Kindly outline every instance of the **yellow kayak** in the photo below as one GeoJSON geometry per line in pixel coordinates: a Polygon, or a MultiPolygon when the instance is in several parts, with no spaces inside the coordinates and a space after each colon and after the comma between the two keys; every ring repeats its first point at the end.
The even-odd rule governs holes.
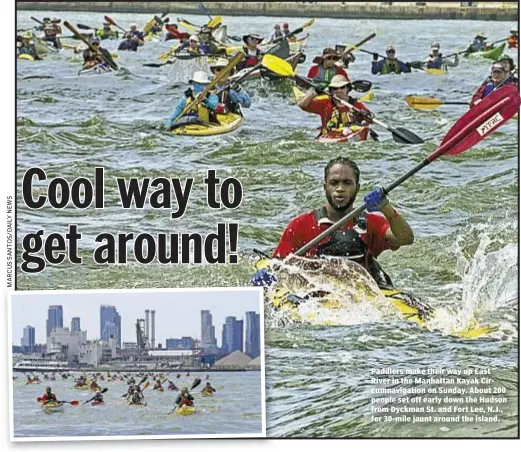
{"type": "Polygon", "coordinates": [[[447,75],[448,73],[448,72],[442,69],[426,68],[425,67],[424,72],[431,75],[447,75]]]}
{"type": "MultiPolygon", "coordinates": [[[[356,301],[367,300],[379,302],[379,296],[383,296],[392,306],[398,310],[405,320],[410,321],[422,326],[427,326],[427,321],[436,316],[434,309],[426,303],[413,295],[396,289],[379,289],[379,293],[365,287],[362,280],[354,276],[353,281],[356,297],[356,301]]],[[[310,312],[304,315],[300,314],[299,305],[307,300],[294,295],[287,287],[282,286],[271,293],[268,297],[268,302],[273,308],[286,314],[287,318],[297,323],[312,323],[318,319],[316,312],[310,312]]],[[[474,321],[469,324],[465,330],[451,332],[450,335],[468,339],[481,337],[497,330],[497,327],[489,325],[479,325],[474,321]]],[[[323,293],[319,297],[321,306],[327,309],[336,310],[345,309],[345,304],[336,299],[330,294],[323,293]]],[[[362,275],[367,271],[357,264],[349,262],[350,271],[362,275]]],[[[268,268],[269,260],[263,259],[256,263],[256,269],[268,268]]],[[[319,278],[330,282],[332,288],[339,283],[337,278],[328,278],[327,274],[319,278]]],[[[306,265],[306,261],[302,260],[298,265],[306,265]]],[[[318,262],[315,260],[306,260],[310,262],[318,262]]]]}
{"type": "Polygon", "coordinates": [[[194,414],[196,413],[195,407],[191,406],[184,405],[176,409],[176,413],[180,415],[186,416],[194,414]]]}
{"type": "Polygon", "coordinates": [[[202,391],[202,396],[206,397],[213,396],[213,393],[209,391],[202,391]]]}
{"type": "Polygon", "coordinates": [[[74,386],[73,389],[82,390],[89,390],[90,388],[90,386],[88,385],[85,385],[81,386],[74,386]]]}
{"type": "Polygon", "coordinates": [[[207,136],[220,135],[232,132],[239,128],[243,124],[244,118],[242,115],[233,113],[229,113],[225,114],[217,114],[217,118],[220,124],[206,123],[202,122],[193,117],[187,118],[185,124],[182,120],[178,121],[181,125],[172,130],[172,134],[180,135],[202,137],[207,136]]]}
{"type": "Polygon", "coordinates": [[[47,413],[63,412],[64,411],[63,404],[55,402],[48,402],[50,403],[43,404],[41,407],[42,410],[47,413]]]}
{"type": "Polygon", "coordinates": [[[19,57],[17,58],[29,61],[35,61],[34,57],[32,55],[26,54],[21,54],[17,56],[19,57]]]}

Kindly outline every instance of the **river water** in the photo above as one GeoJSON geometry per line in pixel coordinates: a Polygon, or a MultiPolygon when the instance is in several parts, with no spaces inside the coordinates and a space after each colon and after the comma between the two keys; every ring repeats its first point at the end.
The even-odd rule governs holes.
{"type": "MultiPolygon", "coordinates": [[[[124,381],[99,381],[100,387],[109,389],[104,395],[105,406],[93,406],[89,403],[81,406],[64,405],[63,413],[43,413],[36,399],[44,393],[47,385],[51,386],[53,392],[59,400],[70,401],[77,400],[82,404],[94,396],[94,392],[74,389],[74,379],[48,381],[44,381],[41,375],[42,384],[25,385],[25,378],[20,372],[14,375],[20,377],[13,382],[14,432],[16,437],[36,437],[93,436],[214,435],[253,434],[258,435],[262,433],[262,401],[260,389],[261,383],[261,372],[224,372],[209,374],[212,385],[217,391],[212,397],[201,397],[201,386],[192,392],[196,413],[187,417],[170,413],[179,392],[166,390],[168,383],[164,383],[165,392],[152,391],[153,384],[144,391],[146,406],[129,406],[122,396],[128,390],[124,381]]],[[[168,376],[179,387],[185,386],[190,387],[196,375],[189,377],[183,376],[178,379],[173,375],[168,376]]]]}
{"type": "MultiPolygon", "coordinates": [[[[84,264],[49,266],[39,275],[18,274],[18,289],[66,289],[231,286],[248,284],[256,257],[252,250],[272,251],[287,223],[297,215],[324,202],[321,184],[325,164],[332,158],[345,154],[358,162],[362,173],[361,196],[379,184],[389,184],[431,152],[467,108],[455,105],[424,112],[407,108],[405,95],[421,95],[466,102],[488,74],[491,62],[464,60],[445,77],[416,72],[402,76],[379,77],[370,75],[371,56],[360,52],[349,70],[352,78],[373,80],[376,98],[368,105],[381,121],[409,129],[426,139],[424,145],[406,146],[394,143],[389,133],[379,128],[380,141],[329,147],[313,142],[319,120],[294,106],[289,82],[271,85],[263,80],[244,85],[254,100],[239,135],[197,140],[170,136],[162,125],[183,92],[195,65],[176,65],[148,69],[141,64],[155,61],[169,47],[163,42],[152,42],[136,53],[121,54],[117,61],[125,69],[116,74],[78,77],[79,59],[66,52],[37,63],[20,61],[17,68],[17,95],[18,181],[30,166],[44,167],[49,177],[59,175],[71,181],[80,176],[93,178],[95,166],[105,167],[105,210],[27,209],[18,190],[18,245],[25,234],[43,228],[47,232],[65,232],[69,223],[77,224],[84,237],[79,245],[84,264]],[[217,222],[240,222],[239,265],[127,265],[103,267],[91,263],[95,236],[102,232],[215,232],[217,222]],[[185,216],[171,221],[169,213],[147,209],[122,211],[117,202],[114,177],[146,177],[195,177],[194,190],[185,216]],[[243,183],[244,199],[238,210],[209,210],[202,181],[208,169],[216,169],[218,177],[236,177],[243,183]]],[[[282,326],[275,316],[266,322],[267,427],[269,436],[401,437],[444,436],[517,436],[518,326],[518,123],[514,119],[472,150],[434,163],[392,192],[391,199],[416,232],[414,245],[383,255],[379,260],[398,286],[428,299],[441,315],[426,329],[368,307],[347,311],[330,326],[282,326]],[[396,369],[431,368],[490,369],[493,383],[505,388],[507,400],[498,422],[450,423],[372,422],[371,417],[371,370],[383,367],[396,369]],[[496,332],[474,340],[453,337],[447,324],[466,323],[471,316],[498,327],[496,332]]],[[[397,57],[408,61],[426,58],[432,41],[438,41],[446,54],[464,49],[477,32],[486,32],[491,41],[505,38],[513,23],[467,21],[395,21],[319,19],[309,30],[308,59],[298,71],[305,74],[313,59],[325,46],[359,41],[374,31],[378,35],[363,48],[382,53],[390,42],[397,47],[397,57]]],[[[289,18],[225,17],[231,35],[257,31],[266,37],[275,22],[288,21],[294,29],[301,23],[289,18]]],[[[97,26],[103,18],[95,13],[61,13],[62,19],[97,26]]],[[[112,17],[125,27],[132,21],[144,24],[149,16],[117,14],[112,17]]],[[[19,12],[18,28],[32,26],[31,12],[19,12]]],[[[185,16],[190,22],[203,23],[202,16],[185,16]]],[[[118,43],[104,41],[112,51],[118,43]]]]}

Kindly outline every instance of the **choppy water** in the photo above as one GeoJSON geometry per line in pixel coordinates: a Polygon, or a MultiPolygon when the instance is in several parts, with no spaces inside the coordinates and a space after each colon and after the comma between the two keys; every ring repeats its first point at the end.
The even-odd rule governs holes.
{"type": "MultiPolygon", "coordinates": [[[[109,389],[104,395],[105,406],[92,406],[90,403],[82,406],[65,405],[62,413],[43,413],[36,399],[44,393],[46,385],[50,385],[59,400],[69,401],[78,400],[80,405],[93,397],[94,392],[74,389],[74,382],[70,377],[68,380],[44,381],[40,384],[25,385],[25,379],[22,373],[15,373],[20,377],[13,382],[14,432],[16,437],[81,436],[187,435],[262,434],[261,372],[224,372],[222,373],[210,373],[210,381],[217,392],[211,397],[203,397],[200,392],[204,383],[192,392],[196,413],[189,416],[181,416],[169,413],[173,408],[178,392],[165,390],[168,383],[164,383],[165,392],[152,391],[152,386],[144,390],[145,400],[148,406],[128,406],[126,400],[121,397],[127,390],[127,383],[120,381],[108,382],[99,381],[100,387],[109,389]]],[[[194,380],[194,376],[176,379],[175,374],[169,376],[178,387],[191,385],[194,380]]]]}
{"type": "MultiPolygon", "coordinates": [[[[394,143],[386,130],[378,130],[381,141],[342,146],[325,146],[313,142],[319,120],[300,111],[292,102],[290,84],[270,85],[263,81],[244,86],[253,97],[253,105],[238,136],[197,140],[170,136],[162,125],[185,88],[194,66],[184,68],[174,65],[159,69],[144,68],[141,64],[154,61],[168,47],[164,42],[149,43],[136,54],[121,54],[118,63],[126,69],[113,75],[77,77],[80,62],[67,52],[39,63],[17,62],[18,179],[30,165],[45,168],[50,176],[60,175],[72,181],[79,176],[93,176],[95,166],[105,166],[107,193],[104,211],[29,210],[18,201],[18,244],[25,234],[39,228],[63,233],[69,223],[77,223],[84,236],[81,249],[85,265],[48,267],[40,276],[18,274],[18,289],[41,289],[224,286],[248,284],[255,258],[251,249],[273,250],[289,219],[324,202],[321,181],[326,161],[339,155],[350,155],[362,169],[362,195],[377,185],[391,182],[430,153],[465,110],[460,106],[445,106],[437,110],[418,112],[406,107],[405,95],[421,95],[467,101],[489,72],[489,61],[464,61],[443,78],[417,72],[403,76],[378,77],[370,74],[371,56],[360,53],[349,71],[353,78],[373,80],[376,99],[369,105],[381,121],[413,130],[427,141],[421,146],[404,146],[394,143]],[[162,266],[158,264],[99,267],[90,262],[94,236],[101,232],[213,232],[217,222],[240,221],[239,266],[162,266]],[[196,188],[185,216],[173,222],[164,211],[123,211],[116,206],[115,177],[196,177],[196,188]],[[217,170],[220,177],[236,176],[243,183],[245,199],[236,211],[209,211],[201,181],[209,168],[217,170]]],[[[276,322],[267,323],[267,358],[268,436],[513,436],[517,434],[518,287],[517,283],[518,191],[518,122],[513,120],[470,152],[435,163],[395,190],[390,198],[411,224],[417,238],[413,246],[384,254],[380,260],[397,285],[429,299],[442,313],[432,332],[377,312],[346,314],[343,327],[306,326],[280,328],[276,322]],[[423,424],[371,424],[368,390],[371,367],[491,367],[493,380],[507,387],[508,408],[500,424],[427,425],[423,424]],[[444,324],[468,319],[469,313],[500,327],[492,336],[475,340],[456,339],[444,333],[444,324]]],[[[377,37],[363,47],[382,53],[389,42],[396,45],[398,58],[414,60],[426,57],[431,42],[438,40],[445,54],[461,50],[477,32],[485,30],[491,40],[503,39],[513,24],[471,21],[362,21],[320,19],[309,31],[308,60],[298,72],[305,73],[315,55],[328,45],[356,42],[375,30],[377,37]]],[[[290,19],[226,17],[231,35],[255,31],[267,36],[274,22],[289,21],[294,28],[300,24],[290,19]]],[[[98,24],[102,19],[100,14],[73,13],[60,15],[73,23],[98,24]]],[[[133,21],[144,24],[149,16],[117,14],[113,17],[124,26],[133,21]]],[[[27,11],[18,15],[18,28],[32,25],[27,11]]],[[[203,22],[200,16],[185,16],[190,22],[203,22]]],[[[118,44],[104,41],[110,50],[118,44]]]]}

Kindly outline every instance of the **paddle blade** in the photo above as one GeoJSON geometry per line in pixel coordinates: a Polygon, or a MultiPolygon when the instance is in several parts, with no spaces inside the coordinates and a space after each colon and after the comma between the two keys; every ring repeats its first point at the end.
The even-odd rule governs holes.
{"type": "Polygon", "coordinates": [[[408,144],[418,144],[425,143],[423,139],[412,132],[406,129],[398,127],[399,128],[393,128],[389,127],[388,129],[392,134],[394,139],[397,143],[408,144]]]}
{"type": "Polygon", "coordinates": [[[430,98],[415,96],[407,96],[406,101],[409,107],[416,109],[423,110],[434,109],[444,104],[444,101],[434,98],[430,98]]]}
{"type": "Polygon", "coordinates": [[[354,90],[358,92],[365,93],[367,93],[372,87],[372,82],[371,82],[367,80],[356,80],[358,81],[353,81],[351,84],[354,90]]]}
{"type": "Polygon", "coordinates": [[[195,389],[201,382],[201,379],[197,378],[196,378],[193,383],[190,389],[191,390],[195,389]]]}
{"type": "Polygon", "coordinates": [[[264,67],[280,76],[287,77],[291,77],[295,75],[295,72],[293,68],[290,63],[274,55],[270,54],[265,54],[263,58],[261,63],[264,67]]]}
{"type": "Polygon", "coordinates": [[[79,401],[71,401],[70,404],[74,406],[78,406],[79,405],[79,401]]]}
{"type": "Polygon", "coordinates": [[[93,28],[83,24],[77,24],[77,27],[80,29],[88,30],[93,29],[95,28],[93,28]]]}
{"type": "Polygon", "coordinates": [[[436,156],[441,155],[456,155],[472,147],[479,142],[495,131],[515,115],[521,104],[521,98],[515,86],[511,85],[507,85],[493,92],[483,100],[472,108],[454,124],[441,143],[439,149],[435,152],[436,156]]]}
{"type": "Polygon", "coordinates": [[[112,25],[116,25],[116,23],[108,16],[104,16],[105,21],[111,24],[112,25]]]}
{"type": "Polygon", "coordinates": [[[371,90],[371,91],[366,94],[363,96],[359,98],[359,102],[363,103],[365,102],[369,102],[373,100],[374,98],[374,91],[371,90]]]}
{"type": "Polygon", "coordinates": [[[222,20],[223,20],[221,16],[217,16],[208,22],[207,27],[210,28],[217,28],[222,24],[222,20]]]}

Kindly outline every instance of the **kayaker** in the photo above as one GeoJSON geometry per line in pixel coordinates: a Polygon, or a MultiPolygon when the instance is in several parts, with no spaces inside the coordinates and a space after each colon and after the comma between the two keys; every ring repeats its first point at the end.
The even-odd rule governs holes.
{"type": "Polygon", "coordinates": [[[166,24],[165,27],[167,31],[167,33],[165,37],[165,41],[174,40],[172,39],[177,39],[181,41],[186,41],[191,36],[187,33],[179,32],[178,25],[176,24],[166,24]]]}
{"type": "Polygon", "coordinates": [[[516,68],[516,66],[513,59],[509,56],[505,54],[506,55],[502,55],[498,60],[497,63],[501,63],[506,72],[511,78],[511,82],[515,84],[518,84],[518,78],[513,74],[516,68]]]}
{"type": "Polygon", "coordinates": [[[53,401],[57,401],[57,399],[54,393],[52,393],[52,391],[51,387],[46,387],[46,391],[43,395],[38,398],[40,402],[45,403],[47,403],[53,401]]]}
{"type": "Polygon", "coordinates": [[[134,23],[130,25],[130,28],[129,33],[130,33],[140,41],[144,43],[144,37],[143,32],[138,30],[137,24],[134,23]]]}
{"type": "Polygon", "coordinates": [[[132,393],[130,403],[133,404],[142,404],[142,402],[144,399],[144,397],[141,392],[136,389],[134,389],[134,391],[132,393]]]}
{"type": "Polygon", "coordinates": [[[102,47],[99,38],[92,38],[91,44],[98,52],[94,52],[89,48],[85,49],[83,53],[84,62],[83,67],[85,69],[89,69],[97,65],[100,65],[105,68],[109,68],[108,64],[101,55],[102,55],[108,60],[113,62],[112,56],[110,52],[106,49],[102,47]]]}
{"type": "Polygon", "coordinates": [[[45,27],[51,24],[51,19],[48,17],[44,17],[42,20],[42,24],[38,26],[35,27],[35,30],[39,31],[43,31],[45,27]]]}
{"type": "Polygon", "coordinates": [[[197,56],[201,55],[210,54],[210,48],[206,45],[202,45],[198,36],[192,35],[187,42],[184,43],[177,48],[174,53],[178,53],[184,51],[192,55],[197,56]]]}
{"type": "Polygon", "coordinates": [[[59,25],[60,19],[55,18],[50,21],[50,24],[46,24],[43,29],[44,36],[42,38],[44,41],[52,43],[53,46],[58,49],[61,49],[62,47],[59,37],[62,32],[61,28],[59,25]]]}
{"type": "Polygon", "coordinates": [[[478,33],[474,39],[474,40],[469,46],[466,51],[467,54],[482,51],[488,50],[491,46],[486,42],[487,38],[483,33],[478,33]]]}
{"type": "Polygon", "coordinates": [[[425,68],[430,69],[442,69],[446,70],[447,67],[457,67],[459,63],[459,58],[457,53],[454,58],[454,61],[450,61],[448,58],[444,58],[440,51],[440,47],[439,43],[433,43],[431,46],[431,53],[425,61],[425,68]]]}
{"type": "Polygon", "coordinates": [[[186,376],[187,377],[191,376],[190,375],[190,373],[188,370],[186,376]]]}
{"type": "Polygon", "coordinates": [[[274,26],[274,30],[269,37],[268,42],[268,44],[276,41],[281,39],[286,36],[283,33],[279,24],[277,24],[274,26]]]}
{"type": "Polygon", "coordinates": [[[182,376],[178,373],[176,377],[176,378],[180,378],[182,376]]]}
{"type": "Polygon", "coordinates": [[[161,381],[162,380],[158,379],[155,384],[153,388],[153,390],[158,390],[163,388],[162,385],[161,381]]]}
{"type": "Polygon", "coordinates": [[[263,42],[263,38],[257,34],[249,34],[243,36],[243,41],[245,44],[243,47],[243,51],[247,57],[238,64],[237,69],[239,71],[245,68],[251,67],[255,66],[259,64],[262,58],[263,53],[258,46],[263,42]]]}
{"type": "MultiPolygon", "coordinates": [[[[347,258],[362,265],[372,276],[380,288],[392,287],[392,282],[376,260],[384,250],[396,250],[403,246],[412,244],[414,240],[413,231],[407,222],[390,203],[380,186],[365,196],[364,201],[367,207],[360,217],[347,223],[306,253],[306,257],[334,256],[347,258]]],[[[327,202],[324,206],[296,217],[288,225],[274,253],[274,258],[283,258],[295,252],[348,213],[354,210],[353,206],[360,189],[360,170],[355,162],[345,157],[336,157],[326,165],[324,175],[324,189],[327,202]]]]}
{"type": "Polygon", "coordinates": [[[490,78],[485,81],[478,89],[473,96],[470,103],[471,107],[475,105],[485,98],[490,94],[501,84],[505,85],[510,84],[515,84],[511,79],[502,84],[509,75],[505,70],[502,63],[493,63],[491,70],[491,74],[490,78]]]}
{"type": "Polygon", "coordinates": [[[169,379],[169,384],[167,389],[171,391],[177,391],[179,390],[177,386],[171,381],[169,379]]]}
{"type": "Polygon", "coordinates": [[[95,34],[100,40],[111,39],[118,39],[119,35],[117,31],[113,29],[110,23],[106,22],[103,23],[103,28],[98,29],[95,34]]]}
{"type": "Polygon", "coordinates": [[[518,38],[519,40],[518,34],[518,30],[516,29],[511,29],[510,31],[510,35],[509,35],[507,40],[508,46],[508,48],[517,48],[518,46],[518,38]]]}
{"type": "MultiPolygon", "coordinates": [[[[282,32],[285,37],[288,37],[291,33],[288,23],[283,23],[282,32]]],[[[296,41],[296,38],[294,38],[294,41],[296,41]]],[[[291,37],[290,40],[291,42],[291,37]]]]}
{"type": "MultiPolygon", "coordinates": [[[[192,86],[187,90],[185,92],[185,97],[178,102],[166,124],[168,128],[172,127],[174,120],[178,119],[179,116],[188,103],[191,103],[205,88],[211,81],[207,73],[201,71],[197,71],[189,82],[192,86]]],[[[215,111],[219,103],[218,97],[214,94],[208,94],[204,100],[193,110],[187,113],[187,116],[193,117],[205,122],[216,122],[215,111]]]]}
{"type": "Polygon", "coordinates": [[[212,394],[217,391],[212,387],[210,382],[207,382],[206,385],[201,392],[204,393],[212,394]]]}
{"type": "Polygon", "coordinates": [[[384,75],[392,73],[398,74],[411,72],[410,64],[402,62],[396,59],[396,51],[395,47],[391,45],[386,50],[386,57],[378,61],[379,55],[376,53],[373,54],[372,68],[371,71],[373,75],[379,74],[384,75]]]}
{"type": "MultiPolygon", "coordinates": [[[[250,108],[251,104],[251,99],[247,92],[238,84],[229,84],[227,76],[218,84],[215,87],[219,101],[219,104],[215,110],[217,114],[222,114],[227,112],[231,112],[241,114],[240,107],[250,108]]],[[[216,77],[230,62],[224,58],[218,58],[210,63],[210,70],[216,77]]],[[[233,69],[230,74],[231,76],[233,73],[233,69]]]]}
{"type": "MultiPolygon", "coordinates": [[[[346,46],[344,45],[337,45],[335,46],[335,50],[340,56],[341,54],[341,64],[344,69],[348,69],[351,62],[352,64],[356,59],[355,55],[351,52],[346,52],[346,46]]],[[[347,70],[346,73],[347,75],[347,70]]]]}
{"type": "Polygon", "coordinates": [[[361,103],[350,97],[349,93],[352,89],[351,83],[342,75],[335,75],[331,81],[328,88],[330,94],[348,102],[362,112],[359,114],[354,112],[349,108],[329,96],[317,95],[314,91],[310,91],[298,101],[298,106],[305,111],[314,114],[320,115],[322,123],[320,134],[322,136],[341,136],[351,129],[349,128],[354,125],[366,125],[372,118],[371,112],[361,103]]]}
{"type": "Polygon", "coordinates": [[[320,56],[315,57],[313,61],[315,65],[311,67],[308,73],[307,78],[311,79],[322,88],[326,88],[329,84],[335,75],[340,75],[344,77],[349,81],[350,81],[348,74],[343,68],[336,65],[337,62],[341,59],[341,55],[335,50],[331,48],[325,48],[320,56]]]}
{"type": "Polygon", "coordinates": [[[95,395],[95,396],[92,403],[96,405],[97,404],[104,404],[104,401],[103,394],[100,392],[95,395]]]}
{"type": "Polygon", "coordinates": [[[200,42],[200,49],[202,46],[203,53],[207,54],[211,54],[215,55],[219,53],[219,48],[215,43],[212,34],[212,30],[208,27],[203,27],[198,34],[200,42]]]}
{"type": "Polygon", "coordinates": [[[206,380],[210,380],[210,375],[208,374],[207,373],[206,380]]]}
{"type": "Polygon", "coordinates": [[[194,397],[190,394],[188,389],[187,387],[183,387],[181,392],[176,399],[175,404],[177,408],[178,408],[184,405],[189,406],[194,406],[194,397]]]}
{"type": "Polygon", "coordinates": [[[124,37],[125,39],[120,43],[118,47],[118,51],[137,51],[138,47],[140,47],[144,45],[144,41],[140,40],[137,36],[129,32],[127,32],[124,37]]]}
{"type": "Polygon", "coordinates": [[[17,55],[24,55],[22,54],[30,55],[35,60],[42,60],[42,58],[37,54],[34,41],[32,32],[26,31],[22,36],[20,41],[17,41],[17,55]]]}

